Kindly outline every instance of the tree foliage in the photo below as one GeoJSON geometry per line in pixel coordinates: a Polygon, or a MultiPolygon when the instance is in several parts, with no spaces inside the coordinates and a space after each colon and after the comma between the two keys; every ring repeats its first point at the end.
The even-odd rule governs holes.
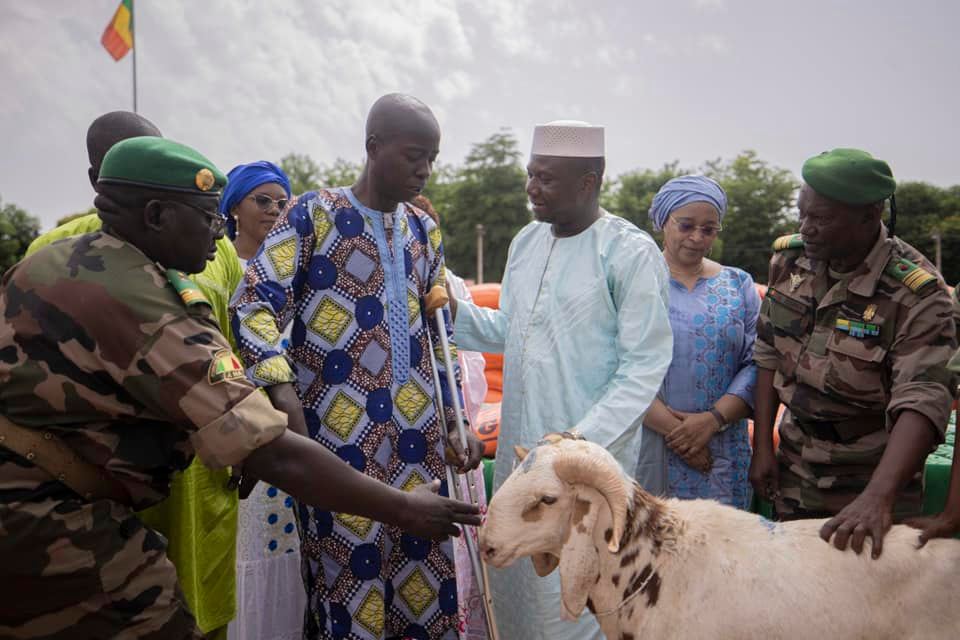
{"type": "Polygon", "coordinates": [[[653,198],[662,186],[671,179],[680,175],[689,174],[689,170],[680,169],[678,162],[666,163],[660,170],[635,170],[622,175],[614,181],[606,181],[611,187],[601,195],[601,204],[607,210],[628,220],[640,228],[652,234],[654,233],[648,214],[653,198]]]}
{"type": "Polygon", "coordinates": [[[476,279],[477,225],[482,224],[484,228],[484,251],[483,260],[484,280],[496,282],[501,279],[510,242],[519,230],[530,221],[525,190],[526,177],[516,139],[510,131],[502,130],[472,147],[462,167],[455,169],[441,167],[432,178],[424,194],[432,201],[440,216],[447,262],[450,268],[463,277],[476,279]]]}
{"type": "Polygon", "coordinates": [[[602,203],[608,210],[629,220],[642,229],[653,233],[648,213],[655,194],[669,180],[680,175],[698,172],[716,179],[724,188],[728,197],[728,210],[723,222],[723,233],[714,246],[712,257],[726,264],[739,267],[749,272],[758,281],[765,283],[773,239],[796,228],[792,209],[798,183],[788,171],[774,167],[759,159],[753,151],[745,151],[729,161],[716,160],[708,162],[696,171],[681,168],[677,162],[668,163],[658,170],[637,170],[621,175],[602,199],[602,203]]]}
{"type": "Polygon", "coordinates": [[[960,282],[960,186],[942,188],[922,182],[903,182],[897,186],[896,199],[898,212],[896,227],[896,235],[923,253],[931,262],[935,262],[936,255],[936,242],[933,236],[938,234],[941,239],[942,273],[947,283],[953,285],[960,282]]]}
{"type": "MultiPolygon", "coordinates": [[[[730,159],[716,159],[691,170],[671,161],[658,169],[636,169],[605,180],[600,202],[608,210],[627,219],[646,231],[652,231],[647,214],[654,195],[670,178],[689,173],[702,173],[717,179],[727,192],[729,203],[723,232],[714,247],[713,258],[748,271],[758,282],[765,282],[772,241],[780,235],[798,231],[795,203],[799,183],[792,173],[761,160],[754,151],[747,150],[730,159]]],[[[473,146],[463,165],[437,165],[425,192],[440,214],[449,266],[465,277],[476,278],[477,224],[484,224],[484,278],[490,282],[501,279],[510,241],[517,231],[530,220],[525,193],[525,173],[516,140],[509,131],[503,130],[473,146]]],[[[942,188],[921,182],[902,182],[897,189],[898,211],[897,235],[935,261],[935,233],[941,237],[943,275],[950,284],[960,282],[960,186],[942,188]]],[[[296,194],[324,186],[352,185],[363,165],[340,159],[330,165],[317,164],[308,155],[290,154],[281,161],[296,194]]]]}
{"type": "Polygon", "coordinates": [[[789,171],[772,166],[758,158],[755,152],[747,150],[727,162],[717,160],[706,163],[702,172],[718,181],[727,193],[728,207],[723,223],[722,244],[719,255],[725,264],[736,266],[750,273],[756,281],[766,283],[772,243],[778,236],[796,231],[797,218],[794,208],[796,194],[799,184],[789,171]]]}
{"type": "Polygon", "coordinates": [[[283,157],[280,162],[280,166],[290,179],[292,194],[299,195],[316,189],[351,185],[355,182],[361,171],[363,165],[339,158],[329,165],[316,163],[309,155],[292,153],[283,157]]]}
{"type": "Polygon", "coordinates": [[[290,180],[292,193],[297,195],[320,188],[320,167],[309,155],[305,154],[290,153],[282,158],[279,164],[290,180]]]}
{"type": "Polygon", "coordinates": [[[39,235],[40,221],[26,211],[11,203],[4,204],[0,200],[0,272],[4,272],[16,263],[23,255],[31,242],[39,235]]]}

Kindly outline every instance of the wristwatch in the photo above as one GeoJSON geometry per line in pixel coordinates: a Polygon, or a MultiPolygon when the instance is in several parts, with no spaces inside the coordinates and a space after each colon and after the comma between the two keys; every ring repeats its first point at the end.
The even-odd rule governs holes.
{"type": "Polygon", "coordinates": [[[708,411],[717,420],[718,426],[718,433],[721,433],[725,431],[729,428],[730,424],[719,410],[715,407],[710,407],[708,411]]]}

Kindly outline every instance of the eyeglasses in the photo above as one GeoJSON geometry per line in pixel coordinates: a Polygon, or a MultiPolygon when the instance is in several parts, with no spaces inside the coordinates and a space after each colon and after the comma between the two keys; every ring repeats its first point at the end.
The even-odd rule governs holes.
{"type": "Polygon", "coordinates": [[[174,201],[173,203],[188,207],[202,213],[207,219],[208,224],[211,230],[214,234],[218,234],[223,231],[226,225],[226,221],[224,217],[217,212],[213,212],[191,204],[181,201],[174,201]]]}
{"type": "Polygon", "coordinates": [[[711,238],[717,236],[722,230],[722,226],[718,224],[697,225],[685,219],[678,219],[671,217],[669,219],[677,228],[682,234],[691,234],[698,228],[704,237],[711,238]]]}
{"type": "Polygon", "coordinates": [[[269,211],[272,205],[276,205],[278,211],[283,212],[288,204],[288,198],[283,198],[275,200],[267,195],[261,193],[259,194],[253,194],[247,197],[253,200],[262,211],[269,211]]]}

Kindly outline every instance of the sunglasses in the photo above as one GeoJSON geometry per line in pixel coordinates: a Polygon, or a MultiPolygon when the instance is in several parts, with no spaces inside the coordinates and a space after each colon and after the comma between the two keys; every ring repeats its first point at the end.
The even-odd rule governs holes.
{"type": "Polygon", "coordinates": [[[216,234],[217,234],[224,230],[226,223],[225,218],[217,212],[210,211],[188,203],[180,201],[167,201],[173,204],[175,204],[187,207],[195,210],[201,213],[206,217],[209,228],[216,234]]]}
{"type": "Polygon", "coordinates": [[[272,205],[276,206],[278,211],[283,212],[289,202],[287,198],[283,198],[275,200],[272,198],[264,194],[253,194],[247,197],[253,200],[262,211],[269,211],[272,205]]]}
{"type": "Polygon", "coordinates": [[[716,225],[711,224],[705,225],[697,225],[687,220],[671,218],[669,220],[673,223],[680,232],[684,234],[691,234],[698,228],[705,238],[712,238],[717,236],[722,230],[722,226],[718,224],[716,225]]]}

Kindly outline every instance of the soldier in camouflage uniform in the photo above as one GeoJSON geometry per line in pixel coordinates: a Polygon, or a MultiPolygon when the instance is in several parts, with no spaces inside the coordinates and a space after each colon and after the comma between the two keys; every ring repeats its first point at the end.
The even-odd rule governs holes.
{"type": "Polygon", "coordinates": [[[867,535],[873,539],[873,556],[880,555],[883,537],[892,520],[918,514],[922,505],[922,464],[927,454],[943,439],[955,386],[946,365],[957,344],[949,292],[935,270],[916,249],[889,235],[880,221],[885,202],[896,188],[888,165],[859,150],[840,149],[809,159],[803,167],[804,184],[799,197],[801,233],[776,240],[769,270],[768,292],[761,308],[755,354],[758,371],[755,442],[750,478],[758,494],[773,500],[779,519],[829,518],[820,535],[843,550],[849,541],[858,554],[867,535]],[[780,448],[775,459],[772,442],[773,420],[780,402],[787,406],[779,428],[780,448]]]}
{"type": "Polygon", "coordinates": [[[406,494],[359,474],[323,447],[285,428],[297,419],[274,409],[265,395],[256,391],[213,321],[204,295],[182,273],[201,271],[223,229],[216,198],[226,179],[208,160],[188,147],[161,138],[139,137],[116,144],[106,156],[99,176],[97,204],[105,229],[51,245],[7,271],[0,289],[0,414],[27,429],[64,443],[81,459],[101,469],[121,499],[85,498],[68,487],[47,459],[45,467],[31,454],[21,455],[0,444],[0,583],[17,592],[0,600],[0,638],[201,638],[184,602],[162,537],[144,525],[133,512],[165,498],[172,473],[189,465],[195,451],[212,468],[243,462],[251,472],[319,508],[344,510],[391,522],[425,538],[455,532],[453,522],[479,523],[475,508],[419,490],[406,494]]]}
{"type": "MultiPolygon", "coordinates": [[[[227,624],[236,614],[236,544],[238,525],[238,493],[229,483],[231,469],[209,470],[198,457],[187,469],[173,476],[168,499],[137,514],[147,525],[162,534],[168,540],[167,555],[176,567],[186,600],[200,627],[211,639],[227,637],[227,624]],[[214,554],[202,552],[202,545],[216,544],[221,552],[214,554]]],[[[232,241],[227,236],[216,240],[216,255],[201,272],[190,276],[210,303],[212,316],[223,334],[233,344],[227,310],[229,299],[242,278],[243,271],[232,241]]],[[[143,116],[126,111],[113,111],[96,118],[88,129],[86,141],[90,165],[88,175],[92,186],[96,188],[101,164],[105,155],[114,144],[125,139],[140,136],[163,137],[158,128],[143,116]]],[[[69,221],[35,239],[26,252],[27,257],[58,240],[101,230],[102,222],[99,215],[95,212],[69,221]]]]}

